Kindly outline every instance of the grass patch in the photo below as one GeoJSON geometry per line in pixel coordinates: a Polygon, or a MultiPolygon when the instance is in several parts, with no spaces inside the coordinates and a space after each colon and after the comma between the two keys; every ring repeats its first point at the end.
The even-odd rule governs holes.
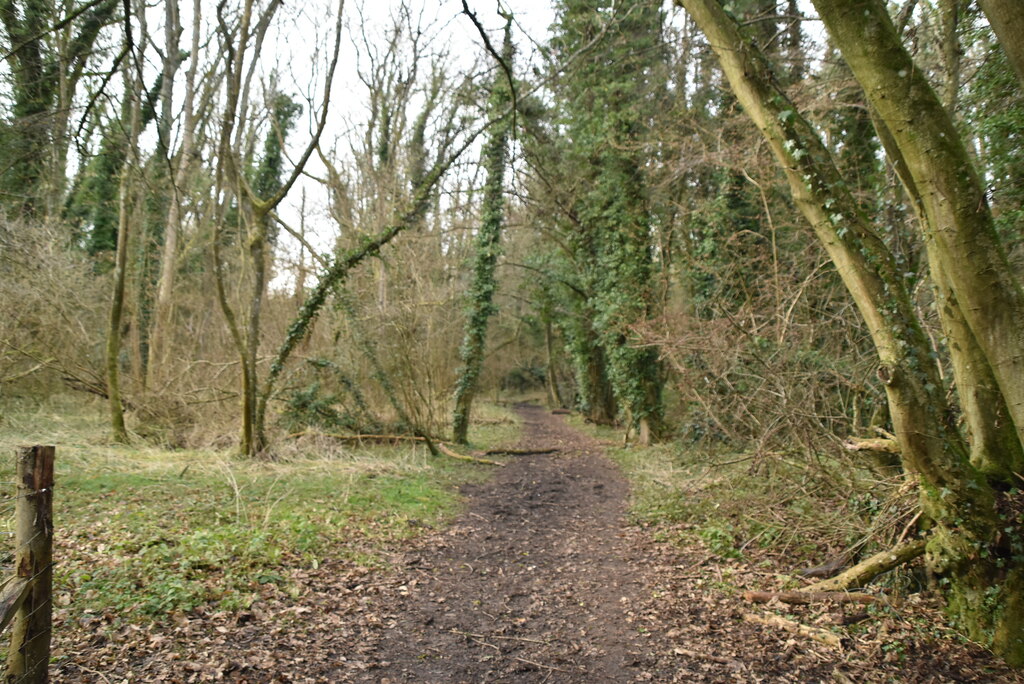
{"type": "MultiPolygon", "coordinates": [[[[352,448],[317,442],[315,446],[290,446],[281,461],[269,462],[247,460],[225,451],[199,450],[170,451],[151,447],[108,444],[102,403],[85,405],[61,399],[28,409],[5,410],[0,428],[0,481],[12,480],[14,447],[30,443],[57,443],[55,508],[56,546],[55,589],[58,603],[73,617],[91,610],[158,618],[204,606],[219,610],[244,609],[257,598],[262,585],[273,584],[286,594],[297,590],[290,580],[295,569],[316,569],[323,562],[340,559],[369,568],[383,566],[386,553],[408,539],[445,523],[459,510],[458,484],[487,477],[491,469],[460,461],[431,457],[424,446],[352,448]]],[[[480,414],[494,419],[472,432],[475,445],[482,449],[514,441],[518,427],[502,409],[481,407],[480,414]]]]}

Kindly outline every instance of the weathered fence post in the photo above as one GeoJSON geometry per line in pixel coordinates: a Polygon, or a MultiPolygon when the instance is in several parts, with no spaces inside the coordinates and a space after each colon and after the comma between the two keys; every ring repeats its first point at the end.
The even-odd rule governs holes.
{"type": "Polygon", "coordinates": [[[15,615],[7,664],[6,681],[40,683],[48,681],[48,666],[50,654],[52,603],[52,542],[53,532],[52,501],[54,478],[54,446],[34,446],[19,449],[17,460],[17,498],[15,506],[15,570],[17,578],[30,581],[31,585],[23,602],[15,615]]]}

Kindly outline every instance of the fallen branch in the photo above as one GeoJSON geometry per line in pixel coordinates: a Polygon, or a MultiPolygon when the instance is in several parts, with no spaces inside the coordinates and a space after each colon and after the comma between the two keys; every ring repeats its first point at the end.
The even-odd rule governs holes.
{"type": "Polygon", "coordinates": [[[748,622],[782,629],[791,633],[805,636],[823,644],[839,649],[843,649],[843,641],[840,636],[827,630],[806,625],[775,615],[759,615],[745,612],[743,619],[748,622]]]}
{"type": "Polygon", "coordinates": [[[774,599],[787,604],[800,605],[823,602],[852,603],[867,605],[885,602],[885,599],[871,594],[836,591],[830,592],[787,591],[775,592],[746,591],[742,594],[745,600],[755,603],[766,603],[774,599]]]}
{"type": "Polygon", "coordinates": [[[881,552],[859,563],[833,578],[821,581],[805,587],[802,591],[813,592],[844,591],[853,587],[864,586],[878,576],[923,554],[925,550],[926,539],[915,539],[888,550],[881,552]]]}
{"type": "Polygon", "coordinates": [[[493,449],[483,452],[484,455],[507,455],[511,456],[526,455],[540,455],[556,453],[562,451],[558,448],[548,448],[546,449],[493,449]]]}
{"type": "Polygon", "coordinates": [[[843,442],[843,446],[848,450],[853,451],[862,451],[879,452],[891,454],[900,454],[900,448],[895,439],[883,438],[865,438],[849,437],[843,442]]]}
{"type": "Polygon", "coordinates": [[[829,578],[839,573],[850,561],[853,556],[852,551],[845,551],[821,565],[801,570],[796,573],[802,577],[824,579],[829,578]]]}
{"type": "Polygon", "coordinates": [[[496,461],[462,454],[454,451],[441,442],[437,442],[436,445],[437,449],[443,454],[451,458],[482,464],[496,466],[504,466],[504,464],[496,461]]]}
{"type": "Polygon", "coordinates": [[[305,431],[290,434],[288,438],[294,438],[307,435],[329,437],[335,440],[345,442],[372,442],[383,443],[403,441],[425,441],[424,436],[412,435],[384,435],[366,434],[348,435],[332,433],[305,431]]]}

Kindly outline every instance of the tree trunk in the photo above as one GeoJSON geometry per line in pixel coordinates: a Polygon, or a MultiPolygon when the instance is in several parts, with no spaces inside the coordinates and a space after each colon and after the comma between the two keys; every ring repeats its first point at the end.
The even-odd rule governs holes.
{"type": "Polygon", "coordinates": [[[978,0],[980,5],[995,33],[1009,61],[1016,72],[1023,89],[1024,87],[1024,13],[1021,6],[1020,0],[978,0]]]}
{"type": "MultiPolygon", "coordinates": [[[[197,119],[195,108],[195,91],[199,59],[201,31],[201,0],[193,0],[193,30],[190,55],[191,62],[186,77],[183,110],[182,138],[170,191],[159,277],[154,305],[154,316],[149,341],[147,368],[148,385],[161,378],[165,368],[169,334],[172,323],[174,285],[176,280],[178,240],[182,225],[182,207],[184,188],[190,173],[197,119]]],[[[181,28],[177,0],[167,0],[165,39],[164,92],[162,103],[169,108],[173,89],[167,82],[172,81],[179,65],[178,58],[172,58],[171,53],[177,54],[181,28]]],[[[162,117],[168,122],[170,112],[166,111],[162,117]]]]}
{"type": "MultiPolygon", "coordinates": [[[[887,126],[921,198],[926,221],[921,223],[932,254],[974,337],[988,361],[1020,441],[1024,443],[1024,295],[996,235],[983,189],[951,118],[902,45],[883,3],[879,0],[814,0],[817,11],[879,116],[887,126]]],[[[1012,547],[1021,530],[1007,529],[995,514],[992,488],[972,478],[975,501],[928,491],[935,484],[924,479],[928,514],[940,524],[928,548],[928,561],[933,571],[949,580],[946,593],[950,609],[973,639],[988,642],[1013,665],[1024,665],[1024,564],[1012,547]]]]}
{"type": "Polygon", "coordinates": [[[880,118],[885,121],[919,192],[928,221],[923,225],[959,303],[964,316],[987,359],[1004,398],[1019,439],[1024,444],[1024,293],[996,233],[983,189],[963,143],[946,109],[903,47],[883,3],[879,0],[815,0],[815,4],[829,31],[880,118]]]}
{"type": "MultiPolygon", "coordinates": [[[[967,323],[940,258],[936,253],[934,241],[926,240],[925,246],[936,298],[936,305],[943,331],[947,338],[957,393],[970,437],[970,456],[972,464],[991,478],[1012,482],[1014,472],[1024,472],[1024,452],[989,363],[967,323]]],[[[901,153],[884,121],[872,112],[874,127],[893,167],[902,184],[915,213],[922,225],[929,221],[920,194],[901,153]]]]}
{"type": "Polygon", "coordinates": [[[495,310],[493,300],[497,285],[495,275],[504,219],[504,182],[508,143],[512,117],[507,110],[512,100],[510,77],[503,69],[510,69],[514,51],[511,39],[511,19],[506,24],[501,58],[504,63],[496,74],[489,106],[492,118],[502,117],[494,124],[483,152],[485,169],[487,176],[481,208],[481,227],[476,239],[474,254],[473,278],[468,295],[469,303],[460,355],[462,364],[456,384],[453,424],[453,438],[456,443],[467,444],[471,408],[483,362],[488,323],[495,310]]]}
{"type": "MultiPolygon", "coordinates": [[[[137,81],[132,65],[136,56],[132,55],[125,72],[125,112],[128,123],[128,136],[125,159],[122,165],[118,189],[119,195],[119,214],[114,276],[107,333],[106,362],[107,388],[112,436],[115,441],[125,444],[128,440],[120,384],[120,364],[121,334],[127,275],[127,260],[129,241],[131,234],[132,208],[129,196],[132,187],[130,178],[134,165],[138,163],[138,142],[141,112],[138,92],[141,86],[137,81]]],[[[133,43],[128,35],[127,40],[129,46],[133,43]]]]}
{"type": "Polygon", "coordinates": [[[551,408],[564,408],[564,403],[559,388],[557,371],[555,365],[555,360],[553,344],[553,327],[550,318],[546,316],[545,321],[545,342],[546,364],[546,378],[548,397],[548,402],[551,408]]]}

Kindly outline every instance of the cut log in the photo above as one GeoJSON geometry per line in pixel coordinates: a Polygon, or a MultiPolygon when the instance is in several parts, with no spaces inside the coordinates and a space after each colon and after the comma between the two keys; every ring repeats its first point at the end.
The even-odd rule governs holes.
{"type": "Polygon", "coordinates": [[[827,630],[802,624],[773,614],[764,615],[745,613],[742,618],[748,622],[782,629],[789,632],[810,638],[820,643],[839,649],[843,649],[843,641],[840,636],[827,630]]]}
{"type": "Polygon", "coordinates": [[[481,464],[496,466],[504,466],[504,464],[496,461],[462,454],[456,452],[441,442],[437,442],[436,446],[439,452],[451,458],[468,461],[481,464]]]}
{"type": "Polygon", "coordinates": [[[900,545],[892,549],[881,552],[859,563],[833,578],[821,581],[805,587],[802,591],[813,592],[845,591],[851,588],[864,586],[878,576],[923,554],[925,550],[926,539],[915,539],[900,545]]]}
{"type": "Polygon", "coordinates": [[[766,603],[774,599],[787,604],[803,605],[823,602],[846,603],[853,603],[863,605],[869,605],[884,602],[888,603],[887,599],[870,594],[837,591],[827,592],[787,591],[775,592],[744,591],[743,596],[745,600],[755,603],[766,603]]]}

